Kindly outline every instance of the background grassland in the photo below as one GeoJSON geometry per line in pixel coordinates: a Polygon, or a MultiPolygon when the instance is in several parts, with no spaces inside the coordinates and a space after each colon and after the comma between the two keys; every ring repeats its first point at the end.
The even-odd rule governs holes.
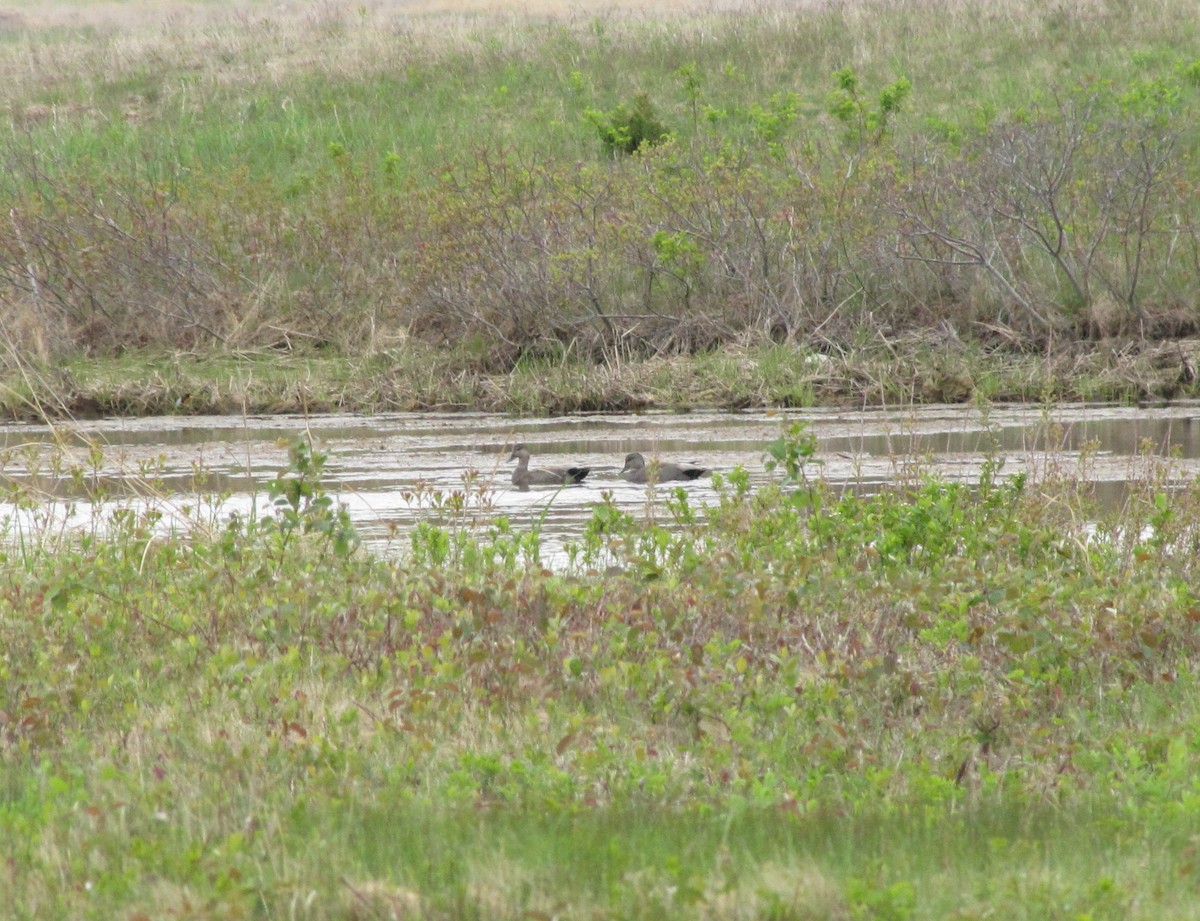
{"type": "Polygon", "coordinates": [[[756,491],[737,470],[720,483],[721,500],[703,511],[675,492],[646,523],[601,504],[566,567],[543,569],[537,533],[516,533],[502,521],[471,534],[426,523],[399,561],[366,556],[320,486],[320,462],[300,446],[272,490],[275,516],[169,539],[153,536],[153,515],[116,514],[100,533],[67,537],[33,526],[0,555],[0,893],[13,917],[650,918],[1190,918],[1196,917],[1197,684],[1195,488],[1165,496],[1161,467],[1149,462],[1121,510],[1095,509],[1081,483],[959,485],[915,479],[875,497],[829,494],[805,471],[812,444],[796,431],[770,447],[786,476],[756,491]]]}
{"type": "MultiPolygon", "coordinates": [[[[905,2],[646,10],[574,8],[562,13],[418,13],[397,4],[307,8],[182,6],[171,16],[152,6],[135,22],[130,9],[16,6],[0,32],[0,107],[10,124],[0,148],[9,227],[0,248],[8,362],[158,349],[321,348],[358,356],[421,346],[472,353],[484,372],[510,372],[524,357],[569,354],[577,365],[778,342],[841,359],[866,347],[883,356],[921,341],[1000,361],[1110,337],[1141,342],[1193,333],[1200,266],[1195,162],[1200,84],[1195,16],[1184,1],[988,4],[905,2]],[[642,93],[672,141],[628,157],[607,153],[596,128],[617,124],[642,93]]],[[[1182,361],[1174,384],[1191,386],[1182,361]]]]}

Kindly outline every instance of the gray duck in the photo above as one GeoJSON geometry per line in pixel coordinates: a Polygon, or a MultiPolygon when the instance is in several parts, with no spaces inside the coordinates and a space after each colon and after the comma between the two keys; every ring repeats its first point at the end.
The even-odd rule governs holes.
{"type": "Polygon", "coordinates": [[[508,461],[518,460],[518,465],[512,476],[512,481],[515,486],[526,488],[532,485],[543,486],[561,486],[581,483],[592,468],[579,466],[546,468],[529,468],[531,454],[524,444],[514,445],[508,461]]]}
{"type": "Polygon", "coordinates": [[[652,461],[648,466],[642,454],[634,452],[626,455],[625,464],[619,476],[630,482],[637,483],[679,481],[688,481],[695,480],[711,471],[693,464],[679,464],[671,462],[652,461]]]}

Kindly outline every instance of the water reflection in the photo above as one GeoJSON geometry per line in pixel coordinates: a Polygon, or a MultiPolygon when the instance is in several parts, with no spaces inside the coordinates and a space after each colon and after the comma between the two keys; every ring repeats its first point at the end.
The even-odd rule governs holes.
{"type": "MultiPolygon", "coordinates": [[[[622,509],[640,515],[653,507],[654,493],[617,477],[626,453],[635,452],[724,471],[743,466],[753,482],[765,482],[764,449],[791,422],[804,421],[818,441],[819,474],[836,487],[870,490],[918,469],[973,483],[987,458],[1004,458],[1002,474],[1073,475],[1082,470],[1101,498],[1119,502],[1126,484],[1146,457],[1176,455],[1171,474],[1179,482],[1200,472],[1200,403],[1151,407],[1066,405],[1051,408],[934,406],[896,410],[815,410],[787,412],[599,414],[540,419],[478,414],[333,415],[309,417],[208,417],[99,420],[59,426],[20,424],[0,425],[0,484],[33,497],[85,498],[101,487],[111,497],[98,506],[102,513],[152,494],[178,513],[165,515],[163,528],[190,528],[197,507],[216,523],[232,512],[251,514],[266,504],[266,483],[287,464],[286,441],[303,434],[328,453],[327,486],[347,508],[368,542],[380,550],[399,546],[416,523],[438,517],[440,503],[460,501],[466,519],[505,515],[520,529],[539,522],[550,551],[581,533],[594,505],[608,493],[622,509]],[[590,465],[592,472],[583,485],[565,489],[512,487],[508,449],[517,441],[530,445],[536,466],[590,465]],[[53,445],[61,445],[75,472],[50,463],[53,445]]],[[[32,528],[31,514],[58,515],[60,526],[87,526],[97,511],[92,504],[45,503],[20,512],[10,496],[0,509],[9,531],[32,528]]],[[[709,480],[683,484],[697,503],[716,498],[709,480]]]]}

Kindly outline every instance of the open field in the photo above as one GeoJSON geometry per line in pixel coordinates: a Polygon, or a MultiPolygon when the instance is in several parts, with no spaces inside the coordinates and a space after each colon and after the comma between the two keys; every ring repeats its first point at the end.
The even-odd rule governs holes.
{"type": "MultiPolygon", "coordinates": [[[[449,350],[501,379],[524,361],[569,360],[577,368],[782,344],[850,367],[845,357],[952,348],[970,356],[972,378],[1036,355],[1062,369],[1081,353],[1099,357],[1196,334],[1200,264],[1196,159],[1200,103],[1196,18],[1185,0],[1059,4],[861,3],[533,7],[521,13],[455,5],[9,4],[0,29],[0,109],[10,126],[0,144],[7,230],[0,238],[5,363],[52,367],[73,359],[176,349],[207,355],[253,349],[400,357],[449,350]]],[[[1184,360],[1175,364],[1181,390],[1192,393],[1195,376],[1184,360]]]]}
{"type": "Polygon", "coordinates": [[[126,515],[103,540],[27,530],[0,556],[0,893],[14,918],[992,918],[1197,918],[1197,701],[1196,488],[1166,495],[1163,463],[1148,458],[1122,509],[1097,509],[1082,482],[1049,479],[1033,487],[986,478],[978,491],[920,477],[870,499],[822,491],[802,431],[771,446],[782,477],[755,490],[734,470],[722,481],[720,502],[703,511],[677,493],[645,523],[600,504],[567,569],[543,570],[536,534],[419,529],[403,561],[363,556],[342,516],[322,502],[319,465],[302,449],[275,487],[279,516],[177,540],[151,539],[150,519],[126,515]]]}

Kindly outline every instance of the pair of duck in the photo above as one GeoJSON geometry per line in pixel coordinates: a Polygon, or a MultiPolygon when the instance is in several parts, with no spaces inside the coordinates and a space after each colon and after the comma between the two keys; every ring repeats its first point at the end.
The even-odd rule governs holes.
{"type": "MultiPolygon", "coordinates": [[[[634,483],[656,483],[694,480],[708,473],[708,469],[690,464],[681,464],[652,460],[648,465],[642,454],[634,452],[627,455],[619,477],[634,483]]],[[[581,483],[591,471],[590,467],[573,466],[569,467],[529,468],[530,452],[524,444],[517,444],[512,450],[509,460],[518,460],[518,465],[512,476],[513,485],[524,488],[533,485],[572,485],[581,483]]]]}

